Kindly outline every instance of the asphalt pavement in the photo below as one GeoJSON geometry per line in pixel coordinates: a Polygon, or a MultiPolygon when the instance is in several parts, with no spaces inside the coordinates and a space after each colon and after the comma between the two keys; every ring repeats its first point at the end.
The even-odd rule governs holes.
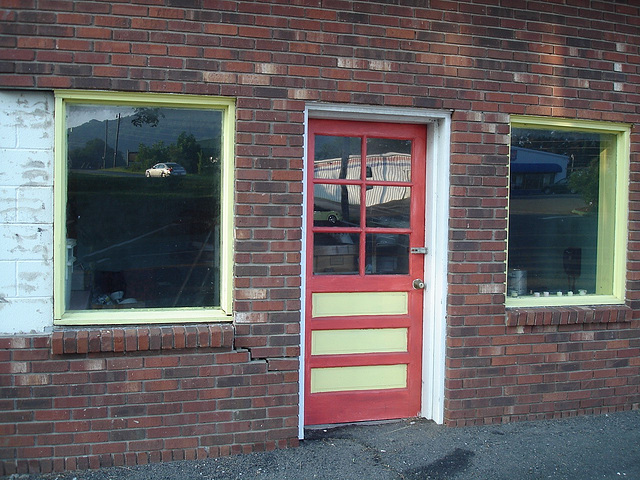
{"type": "Polygon", "coordinates": [[[561,479],[571,480],[622,479],[640,480],[640,410],[609,414],[475,427],[449,428],[421,419],[414,419],[376,424],[359,424],[307,431],[306,438],[298,448],[204,460],[175,462],[132,467],[118,467],[44,475],[14,475],[8,478],[23,480],[189,480],[193,479],[214,480],[310,480],[314,479],[369,480],[508,480],[561,479]]]}

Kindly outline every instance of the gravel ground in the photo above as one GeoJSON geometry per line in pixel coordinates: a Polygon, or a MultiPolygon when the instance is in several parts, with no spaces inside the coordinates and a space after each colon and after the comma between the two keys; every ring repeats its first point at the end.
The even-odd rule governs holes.
{"type": "Polygon", "coordinates": [[[367,479],[420,480],[502,480],[565,479],[569,480],[618,479],[640,480],[640,410],[597,416],[583,416],[563,420],[524,422],[482,427],[449,428],[418,419],[372,425],[361,424],[309,431],[299,448],[197,461],[184,461],[133,467],[116,467],[97,470],[41,475],[12,475],[11,480],[150,480],[180,479],[229,480],[367,479]]]}

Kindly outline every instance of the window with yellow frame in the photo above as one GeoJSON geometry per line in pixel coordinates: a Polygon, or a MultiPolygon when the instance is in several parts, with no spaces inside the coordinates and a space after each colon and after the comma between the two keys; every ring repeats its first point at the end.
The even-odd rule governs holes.
{"type": "Polygon", "coordinates": [[[535,306],[613,304],[624,303],[625,289],[629,163],[629,125],[601,122],[577,121],[530,117],[512,117],[511,129],[508,247],[507,306],[535,306]]]}
{"type": "Polygon", "coordinates": [[[55,184],[55,323],[74,325],[190,322],[228,320],[231,310],[233,140],[235,116],[234,100],[224,98],[179,95],[74,91],[57,91],[56,95],[55,184]]]}

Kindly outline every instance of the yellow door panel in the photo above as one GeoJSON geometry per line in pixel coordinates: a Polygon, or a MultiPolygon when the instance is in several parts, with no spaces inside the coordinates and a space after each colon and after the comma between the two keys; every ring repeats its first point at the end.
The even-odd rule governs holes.
{"type": "Polygon", "coordinates": [[[345,292],[343,293],[314,293],[312,296],[312,315],[315,319],[319,317],[340,316],[377,315],[403,315],[408,313],[408,292],[345,292]]]}
{"type": "Polygon", "coordinates": [[[311,355],[319,355],[352,354],[370,353],[407,352],[407,328],[388,328],[386,329],[369,329],[327,330],[317,330],[312,332],[311,347],[311,355]]]}
{"type": "Polygon", "coordinates": [[[388,389],[407,388],[407,364],[400,365],[385,365],[323,368],[311,369],[311,393],[346,391],[354,391],[388,389]]]}

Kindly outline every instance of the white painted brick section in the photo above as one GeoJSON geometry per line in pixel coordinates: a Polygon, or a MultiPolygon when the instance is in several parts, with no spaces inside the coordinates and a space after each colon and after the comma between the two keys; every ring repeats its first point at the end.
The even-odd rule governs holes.
{"type": "MultiPolygon", "coordinates": [[[[52,268],[47,268],[45,273],[43,273],[43,262],[37,261],[21,261],[17,263],[17,277],[18,297],[50,297],[52,293],[51,286],[53,283],[53,275],[52,268]]],[[[49,261],[49,266],[52,264],[49,261]]]]}
{"type": "MultiPolygon", "coordinates": [[[[17,297],[17,273],[16,275],[17,265],[15,261],[4,261],[0,261],[0,298],[8,298],[17,297]]],[[[0,309],[0,319],[2,315],[0,309]]]]}
{"type": "MultiPolygon", "coordinates": [[[[0,143],[1,147],[41,150],[52,150],[54,143],[54,130],[53,126],[54,98],[52,93],[44,92],[23,92],[1,91],[0,96],[0,123],[2,130],[14,131],[13,135],[8,134],[9,143],[0,143]]],[[[4,139],[4,132],[0,134],[0,139],[4,139]]]]}
{"type": "Polygon", "coordinates": [[[53,324],[53,184],[54,98],[52,93],[0,91],[0,157],[2,164],[0,175],[0,334],[41,332],[53,324]]]}
{"type": "Polygon", "coordinates": [[[0,157],[2,160],[3,167],[0,171],[0,185],[5,186],[44,186],[53,184],[53,149],[49,150],[15,149],[0,148],[0,157]]]}
{"type": "Polygon", "coordinates": [[[53,298],[25,298],[18,299],[0,299],[0,331],[3,334],[32,333],[42,332],[48,327],[52,326],[53,312],[53,298]]]}
{"type": "MultiPolygon", "coordinates": [[[[0,224],[12,223],[16,222],[17,214],[17,187],[12,186],[10,187],[0,186],[0,224]]],[[[2,165],[6,164],[3,161],[2,165]]]]}
{"type": "Polygon", "coordinates": [[[51,263],[53,258],[53,225],[20,224],[0,224],[0,241],[3,246],[2,255],[2,260],[23,261],[40,261],[47,269],[51,267],[51,263]]]}
{"type": "Polygon", "coordinates": [[[53,221],[53,186],[42,187],[34,186],[25,186],[17,188],[17,223],[40,224],[52,225],[53,221]]]}

